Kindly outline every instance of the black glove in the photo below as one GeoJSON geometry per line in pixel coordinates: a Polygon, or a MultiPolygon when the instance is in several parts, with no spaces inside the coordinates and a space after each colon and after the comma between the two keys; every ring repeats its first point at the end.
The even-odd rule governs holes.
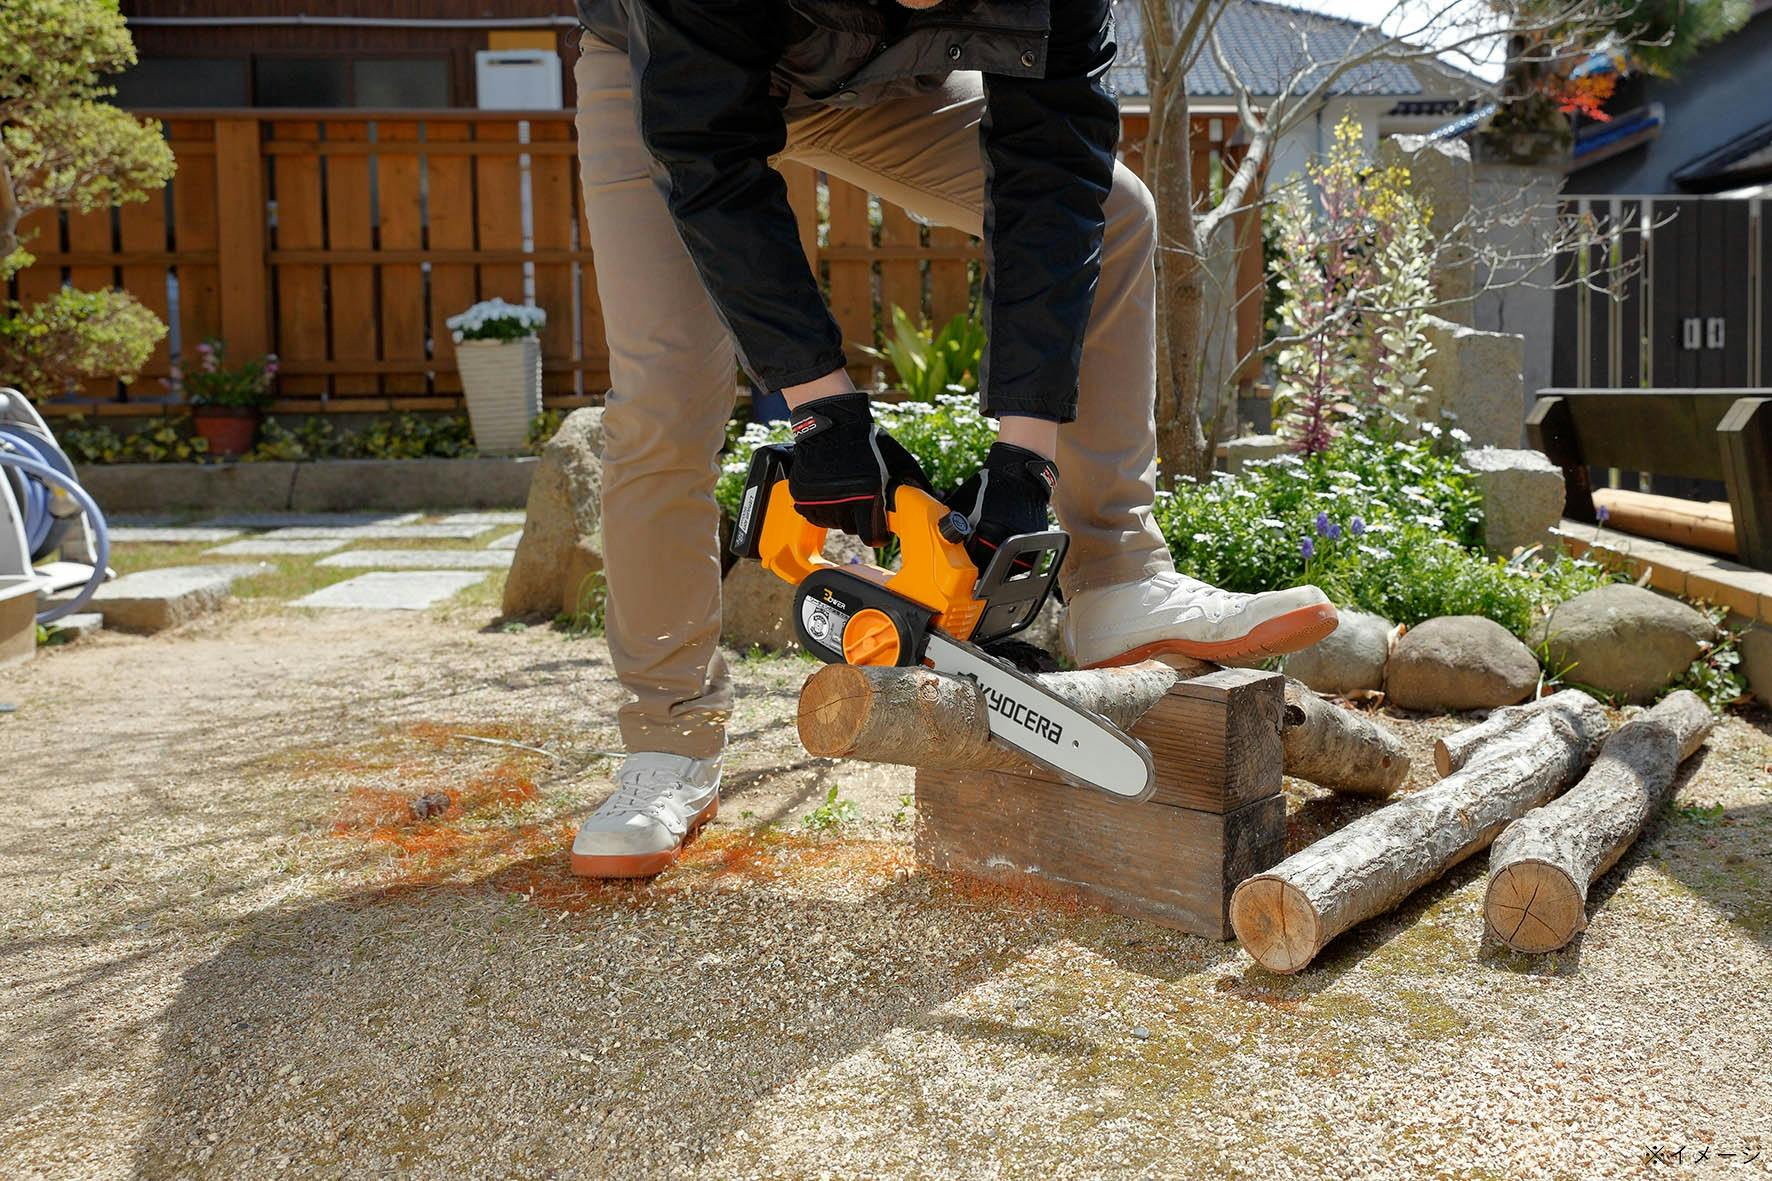
{"type": "Polygon", "coordinates": [[[884,546],[889,538],[886,515],[892,492],[904,483],[928,490],[928,481],[915,457],[874,424],[865,394],[851,393],[819,399],[801,406],[793,415],[794,449],[788,484],[798,512],[814,525],[851,533],[870,546],[884,546]]]}
{"type": "Polygon", "coordinates": [[[967,518],[973,525],[973,535],[966,543],[968,554],[982,572],[997,548],[1006,538],[1020,534],[1043,532],[1049,528],[1048,504],[1058,475],[1055,463],[1025,448],[1000,442],[991,447],[979,472],[943,497],[944,503],[967,518]]]}

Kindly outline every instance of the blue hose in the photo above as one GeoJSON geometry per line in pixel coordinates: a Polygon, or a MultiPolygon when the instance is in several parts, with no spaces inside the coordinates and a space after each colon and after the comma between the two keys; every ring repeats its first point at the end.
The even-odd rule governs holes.
{"type": "Polygon", "coordinates": [[[104,580],[109,560],[108,528],[97,504],[69,473],[48,462],[43,451],[33,445],[17,431],[0,431],[0,466],[10,467],[25,474],[23,517],[29,555],[35,555],[57,522],[50,511],[49,485],[60,487],[71,496],[87,516],[96,542],[97,551],[92,575],[74,599],[37,614],[38,624],[47,624],[74,612],[87,603],[104,580]]]}

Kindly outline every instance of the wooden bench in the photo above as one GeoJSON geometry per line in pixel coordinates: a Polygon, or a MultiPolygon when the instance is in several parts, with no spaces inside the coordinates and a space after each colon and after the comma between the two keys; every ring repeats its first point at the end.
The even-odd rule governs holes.
{"type": "Polygon", "coordinates": [[[1082,896],[1116,911],[1215,939],[1230,939],[1229,902],[1236,885],[1285,857],[1282,726],[1285,681],[1278,673],[1230,668],[1178,683],[1130,729],[1150,748],[1157,773],[1157,793],[1147,802],[1130,805],[1037,773],[919,769],[916,780],[916,856],[927,865],[1048,893],[1082,896]]]}
{"type": "Polygon", "coordinates": [[[1772,389],[1546,389],[1541,391],[1525,423],[1531,444],[1563,469],[1566,486],[1565,516],[1590,523],[1596,521],[1589,467],[1612,467],[1661,475],[1722,481],[1731,509],[1739,561],[1762,570],[1772,570],[1772,389]]]}

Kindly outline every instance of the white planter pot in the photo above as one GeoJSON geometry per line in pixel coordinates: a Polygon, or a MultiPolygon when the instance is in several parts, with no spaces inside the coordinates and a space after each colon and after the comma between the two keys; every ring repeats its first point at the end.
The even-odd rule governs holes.
{"type": "Polygon", "coordinates": [[[456,344],[457,361],[476,445],[481,453],[491,455],[519,454],[526,449],[530,422],[541,412],[542,366],[539,340],[530,338],[517,341],[467,341],[456,344]]]}

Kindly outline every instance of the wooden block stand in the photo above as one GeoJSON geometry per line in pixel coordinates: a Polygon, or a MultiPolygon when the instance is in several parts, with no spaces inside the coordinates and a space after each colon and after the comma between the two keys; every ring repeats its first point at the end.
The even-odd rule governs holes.
{"type": "Polygon", "coordinates": [[[1134,805],[1039,774],[919,769],[916,780],[916,856],[934,868],[1085,897],[1116,911],[1216,939],[1232,938],[1227,906],[1237,883],[1278,863],[1286,853],[1281,732],[1284,678],[1255,670],[1227,669],[1177,683],[1130,731],[1150,748],[1158,775],[1154,797],[1134,805]]]}

